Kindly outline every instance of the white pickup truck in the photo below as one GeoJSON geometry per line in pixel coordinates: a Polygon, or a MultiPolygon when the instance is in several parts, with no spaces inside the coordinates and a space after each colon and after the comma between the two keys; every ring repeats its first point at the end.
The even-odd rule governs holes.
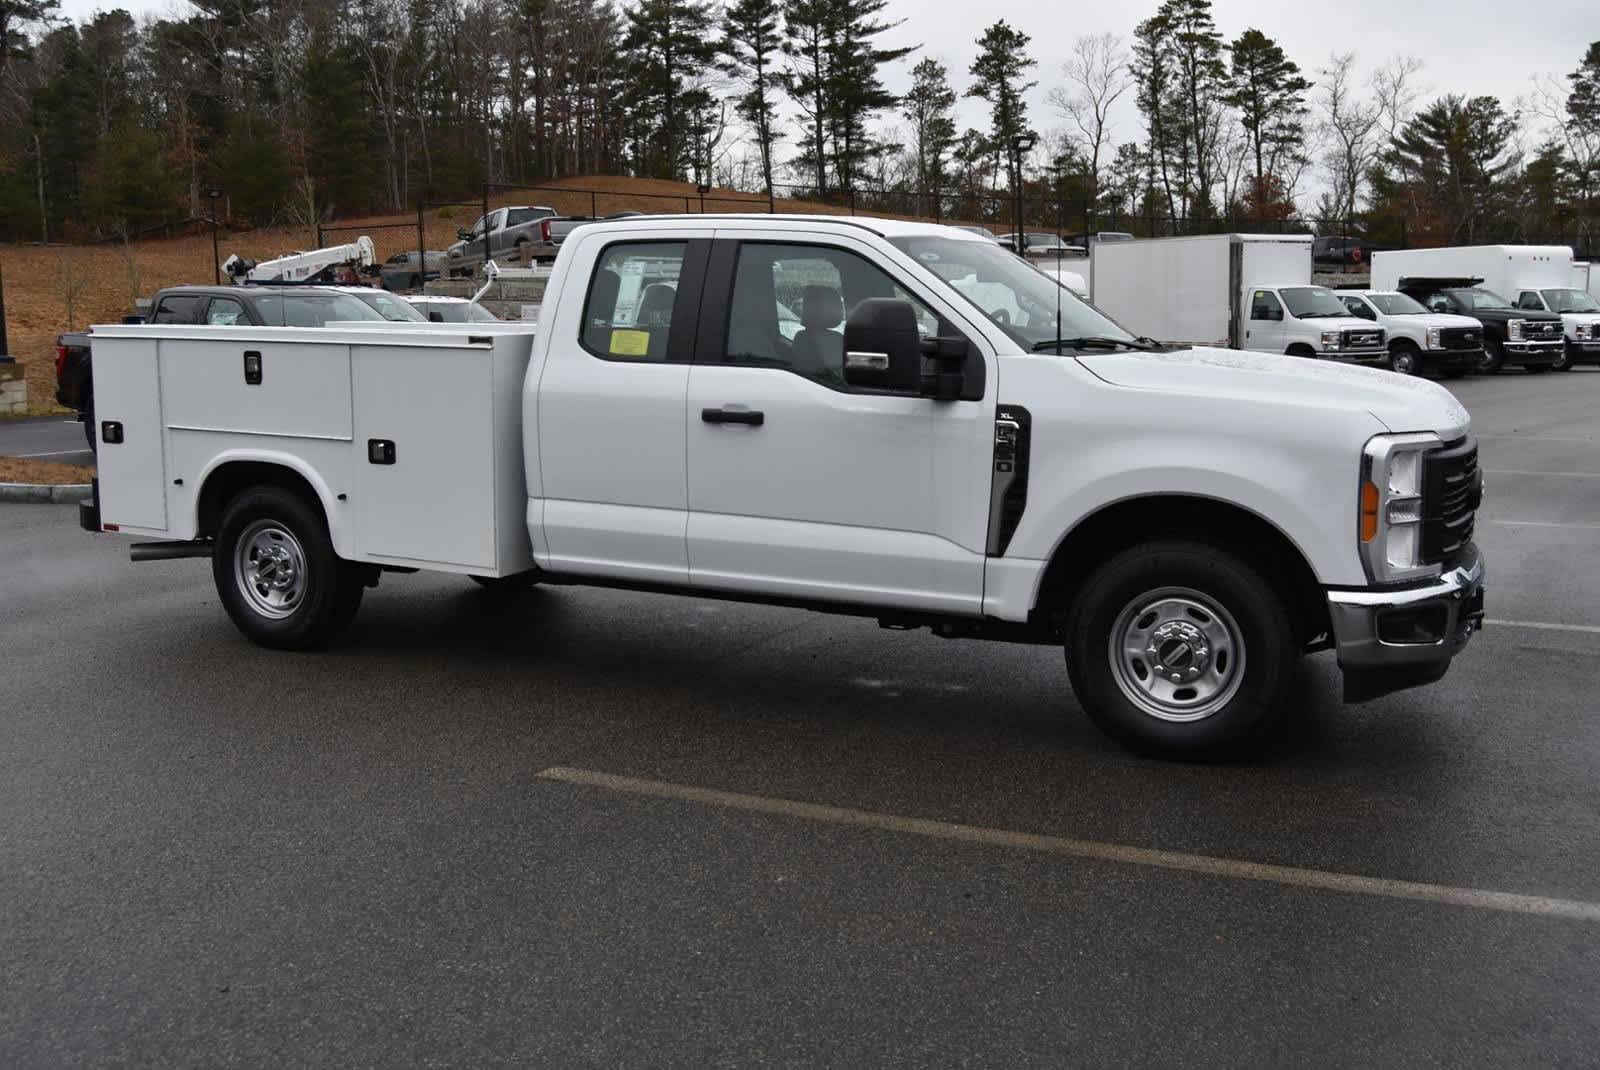
{"type": "Polygon", "coordinates": [[[885,220],[688,215],[586,225],[561,248],[536,329],[512,324],[378,324],[299,331],[159,325],[97,327],[92,335],[101,474],[83,526],[158,539],[131,547],[134,558],[209,557],[223,605],[246,636],[275,648],[313,648],[333,639],[383,572],[446,570],[498,585],[595,584],[813,608],[961,637],[1024,641],[1063,648],[1077,701],[1109,734],[1148,752],[1215,755],[1253,741],[1294,704],[1290,688],[1299,655],[1334,649],[1351,702],[1438,679],[1481,622],[1483,564],[1470,539],[1481,486],[1467,411],[1435,383],[1326,362],[1144,343],[995,244],[950,228],[885,220]]]}

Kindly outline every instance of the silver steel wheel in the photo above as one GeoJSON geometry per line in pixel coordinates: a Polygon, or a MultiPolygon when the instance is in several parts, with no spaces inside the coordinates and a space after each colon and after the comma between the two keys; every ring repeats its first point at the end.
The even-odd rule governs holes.
{"type": "Polygon", "coordinates": [[[253,522],[245,529],[235,544],[234,569],[237,586],[252,610],[269,619],[283,619],[293,614],[302,602],[307,586],[307,565],[306,556],[297,538],[277,521],[262,519],[253,522]]]}
{"type": "Polygon", "coordinates": [[[1115,682],[1125,697],[1143,712],[1163,721],[1183,723],[1201,720],[1222,709],[1241,687],[1245,666],[1245,647],[1240,629],[1229,612],[1207,594],[1188,588],[1172,587],[1147,592],[1130,601],[1118,615],[1111,630],[1108,650],[1115,682]]]}
{"type": "Polygon", "coordinates": [[[1415,353],[1406,349],[1398,349],[1392,353],[1390,364],[1392,370],[1398,374],[1407,375],[1415,374],[1417,369],[1416,365],[1417,357],[1415,353]]]}

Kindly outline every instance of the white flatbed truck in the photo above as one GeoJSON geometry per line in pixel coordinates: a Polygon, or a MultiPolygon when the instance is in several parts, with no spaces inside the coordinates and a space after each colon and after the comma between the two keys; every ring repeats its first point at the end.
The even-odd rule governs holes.
{"type": "Polygon", "coordinates": [[[1481,622],[1483,562],[1470,538],[1481,487],[1466,410],[1436,384],[1358,368],[1216,349],[1151,347],[989,241],[936,225],[834,218],[710,216],[627,220],[584,227],[561,249],[535,330],[521,325],[383,324],[295,331],[150,325],[97,327],[92,335],[101,465],[96,498],[81,510],[85,528],[142,536],[134,557],[209,557],[223,605],[246,636],[271,647],[314,648],[334,638],[385,571],[446,570],[500,585],[595,584],[813,608],[961,637],[1025,641],[1064,649],[1076,699],[1100,726],[1125,743],[1160,754],[1220,754],[1256,740],[1287,709],[1295,659],[1320,649],[1336,651],[1352,702],[1438,679],[1481,622]]]}

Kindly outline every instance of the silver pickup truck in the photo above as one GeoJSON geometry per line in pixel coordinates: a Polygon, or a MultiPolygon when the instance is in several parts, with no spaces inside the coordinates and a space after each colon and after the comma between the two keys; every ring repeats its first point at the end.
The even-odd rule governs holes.
{"type": "Polygon", "coordinates": [[[540,221],[557,216],[555,209],[545,206],[511,206],[495,210],[477,219],[471,227],[458,229],[458,240],[447,249],[447,275],[452,276],[472,275],[484,262],[486,231],[490,258],[513,254],[519,262],[528,262],[531,248],[542,240],[539,228],[540,221]]]}

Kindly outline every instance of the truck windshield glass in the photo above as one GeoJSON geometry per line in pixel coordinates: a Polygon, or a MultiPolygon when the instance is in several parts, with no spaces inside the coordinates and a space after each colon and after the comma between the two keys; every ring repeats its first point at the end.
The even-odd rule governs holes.
{"type": "Polygon", "coordinates": [[[1587,293],[1576,289],[1548,289],[1541,292],[1550,309],[1558,313],[1591,313],[1600,312],[1600,303],[1587,293]]]}
{"type": "Polygon", "coordinates": [[[1366,299],[1384,315],[1412,315],[1427,314],[1428,310],[1414,299],[1404,294],[1394,293],[1390,294],[1369,294],[1366,299]]]}
{"type": "Polygon", "coordinates": [[[1291,315],[1298,319],[1326,317],[1347,317],[1349,313],[1347,308],[1332,291],[1321,287],[1287,287],[1279,291],[1291,315]]]}
{"type": "Polygon", "coordinates": [[[983,241],[927,236],[891,238],[891,242],[925,267],[1027,350],[1058,337],[1067,339],[1085,337],[1111,338],[1133,342],[1135,337],[1066,288],[995,244],[983,241]]]}
{"type": "Polygon", "coordinates": [[[1468,309],[1506,309],[1511,307],[1510,302],[1496,293],[1480,287],[1468,289],[1456,289],[1449,291],[1462,306],[1468,309]]]}

